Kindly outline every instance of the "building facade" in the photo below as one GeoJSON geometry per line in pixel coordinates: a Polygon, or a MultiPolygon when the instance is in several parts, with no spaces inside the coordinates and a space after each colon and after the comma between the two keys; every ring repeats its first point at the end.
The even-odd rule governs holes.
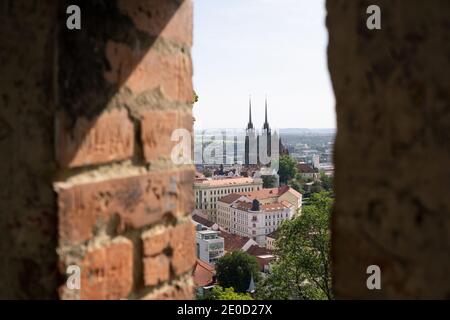
{"type": "Polygon", "coordinates": [[[310,179],[315,181],[319,179],[320,177],[319,170],[315,167],[310,166],[309,164],[303,163],[298,163],[297,166],[298,171],[300,176],[304,179],[310,179]]]}
{"type": "Polygon", "coordinates": [[[260,246],[266,246],[266,235],[276,231],[283,221],[292,219],[297,214],[301,211],[301,204],[302,198],[301,194],[289,187],[285,186],[280,188],[264,189],[252,192],[236,194],[232,194],[222,198],[217,203],[217,221],[218,225],[230,233],[235,234],[253,239],[260,246]]]}
{"type": "Polygon", "coordinates": [[[206,213],[208,219],[214,222],[217,222],[217,201],[225,196],[233,193],[257,191],[262,189],[263,182],[261,178],[239,177],[233,177],[231,178],[209,179],[198,179],[194,182],[195,202],[195,209],[199,209],[206,213]]]}
{"type": "Polygon", "coordinates": [[[275,230],[275,231],[267,235],[266,236],[266,248],[270,250],[274,250],[275,248],[275,241],[277,240],[278,234],[277,230],[275,230]]]}
{"type": "Polygon", "coordinates": [[[211,230],[202,230],[196,232],[196,237],[197,257],[201,260],[207,263],[214,265],[220,257],[224,256],[224,238],[220,237],[219,232],[211,230]]]}

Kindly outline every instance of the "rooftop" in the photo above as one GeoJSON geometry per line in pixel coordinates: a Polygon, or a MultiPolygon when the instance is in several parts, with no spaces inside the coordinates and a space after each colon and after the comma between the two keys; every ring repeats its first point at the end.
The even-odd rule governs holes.
{"type": "Polygon", "coordinates": [[[255,199],[265,199],[279,196],[279,189],[281,188],[266,188],[268,189],[263,189],[255,191],[247,192],[241,192],[240,195],[244,195],[250,199],[252,200],[255,199]]]}
{"type": "Polygon", "coordinates": [[[218,231],[210,230],[202,230],[200,231],[196,231],[200,234],[205,235],[212,234],[216,234],[220,233],[218,231]]]}
{"type": "Polygon", "coordinates": [[[233,193],[228,195],[227,195],[219,199],[219,201],[229,204],[233,203],[235,201],[241,197],[242,197],[242,195],[237,193],[233,193]]]}
{"type": "Polygon", "coordinates": [[[241,192],[240,194],[245,196],[252,200],[254,199],[258,199],[258,200],[271,198],[280,196],[287,192],[289,192],[293,193],[296,197],[301,197],[301,194],[294,189],[288,186],[284,185],[277,188],[266,188],[255,191],[247,192],[241,192]]]}
{"type": "Polygon", "coordinates": [[[266,248],[258,246],[259,245],[252,245],[247,251],[247,253],[253,256],[258,256],[262,258],[267,258],[267,256],[273,257],[273,255],[272,251],[266,248]]]}
{"type": "Polygon", "coordinates": [[[193,276],[194,274],[194,281],[195,287],[204,287],[210,285],[214,282],[215,270],[214,266],[203,261],[199,259],[197,259],[195,266],[193,276]]]}
{"type": "Polygon", "coordinates": [[[198,215],[199,214],[193,214],[191,219],[197,223],[202,224],[204,226],[211,228],[215,223],[203,217],[198,215]]]}
{"type": "Polygon", "coordinates": [[[220,231],[220,236],[224,238],[224,247],[225,251],[229,252],[239,250],[241,250],[244,246],[250,239],[246,237],[240,236],[235,234],[231,234],[227,232],[223,231],[221,233],[220,231]]]}
{"type": "MultiPolygon", "coordinates": [[[[274,202],[276,203],[265,204],[261,204],[260,207],[260,211],[266,212],[282,210],[290,206],[288,206],[284,204],[279,202],[274,202]]],[[[245,211],[249,211],[252,207],[252,202],[238,201],[236,207],[241,210],[245,211]]]]}
{"type": "Polygon", "coordinates": [[[297,166],[299,172],[302,173],[317,173],[318,171],[309,165],[305,163],[299,163],[297,166]]]}

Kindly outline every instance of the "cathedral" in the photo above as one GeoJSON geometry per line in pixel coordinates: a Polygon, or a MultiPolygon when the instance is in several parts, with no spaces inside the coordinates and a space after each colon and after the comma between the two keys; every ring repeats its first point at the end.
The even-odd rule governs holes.
{"type": "Polygon", "coordinates": [[[268,122],[267,107],[267,97],[265,103],[265,121],[262,129],[259,135],[252,122],[251,98],[249,101],[249,121],[246,128],[245,145],[244,165],[269,165],[270,161],[269,160],[272,154],[272,151],[277,152],[272,146],[272,143],[278,143],[278,151],[279,155],[287,155],[288,151],[282,143],[277,131],[272,132],[268,122]],[[263,150],[260,155],[260,148],[264,149],[266,146],[266,152],[263,150]]]}

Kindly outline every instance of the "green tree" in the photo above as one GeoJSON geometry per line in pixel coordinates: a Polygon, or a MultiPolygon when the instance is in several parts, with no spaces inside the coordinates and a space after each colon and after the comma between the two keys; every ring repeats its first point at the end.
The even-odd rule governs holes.
{"type": "Polygon", "coordinates": [[[204,174],[205,177],[211,177],[212,176],[212,172],[209,170],[204,170],[203,174],[204,174]]]}
{"type": "Polygon", "coordinates": [[[302,182],[297,179],[294,179],[289,182],[289,186],[296,190],[297,191],[303,194],[305,193],[305,191],[301,183],[302,182]]]}
{"type": "Polygon", "coordinates": [[[312,194],[309,204],[302,209],[303,214],[290,221],[286,221],[280,227],[275,245],[278,258],[274,264],[270,275],[260,283],[257,290],[258,298],[267,299],[332,299],[330,259],[330,234],[329,225],[333,200],[328,192],[312,194]]]}
{"type": "Polygon", "coordinates": [[[259,279],[259,267],[256,258],[240,250],[228,253],[219,259],[216,264],[216,274],[218,283],[223,287],[227,288],[232,287],[239,293],[247,292],[246,291],[249,287],[252,274],[256,284],[259,279]]]}
{"type": "Polygon", "coordinates": [[[324,189],[319,181],[315,181],[311,187],[311,192],[312,194],[317,193],[319,193],[323,191],[324,189]]]}
{"type": "Polygon", "coordinates": [[[224,288],[220,286],[216,285],[205,297],[204,299],[207,300],[253,300],[253,299],[250,294],[246,293],[239,293],[235,292],[234,288],[224,288]]]}
{"type": "Polygon", "coordinates": [[[272,175],[264,175],[263,177],[262,175],[263,184],[263,188],[272,188],[276,187],[276,176],[272,175]]]}
{"type": "Polygon", "coordinates": [[[321,185],[325,191],[329,191],[332,192],[333,190],[333,178],[330,176],[325,175],[322,171],[320,178],[321,184],[321,185]]]}
{"type": "Polygon", "coordinates": [[[194,90],[193,92],[193,102],[191,103],[196,104],[194,103],[198,102],[198,98],[199,98],[196,92],[194,90]]]}
{"type": "Polygon", "coordinates": [[[279,161],[279,167],[278,174],[280,179],[280,183],[284,183],[287,184],[289,180],[290,180],[296,177],[298,173],[297,167],[297,163],[294,159],[287,155],[281,155],[279,161]]]}

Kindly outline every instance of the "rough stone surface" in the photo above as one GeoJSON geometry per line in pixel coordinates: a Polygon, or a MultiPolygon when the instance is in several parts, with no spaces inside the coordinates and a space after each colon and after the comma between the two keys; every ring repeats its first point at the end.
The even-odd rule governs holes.
{"type": "Polygon", "coordinates": [[[184,273],[192,269],[196,261],[196,254],[195,245],[188,246],[186,243],[190,243],[195,244],[195,230],[194,226],[192,222],[188,221],[175,227],[176,228],[171,229],[170,245],[172,249],[172,257],[171,262],[172,268],[175,274],[179,275],[184,273]]]}
{"type": "Polygon", "coordinates": [[[133,93],[138,94],[148,90],[159,89],[165,97],[171,100],[183,102],[191,102],[193,98],[192,77],[192,64],[190,56],[182,49],[169,47],[161,41],[157,41],[150,50],[141,50],[138,48],[134,48],[122,43],[110,41],[106,45],[106,56],[112,68],[104,73],[106,80],[112,84],[120,84],[130,89],[133,93]]]}
{"type": "MultiPolygon", "coordinates": [[[[193,208],[193,166],[176,166],[169,161],[152,161],[160,158],[168,160],[169,128],[178,124],[180,111],[191,121],[185,128],[192,130],[191,104],[193,95],[191,51],[192,39],[192,0],[178,0],[86,1],[82,0],[6,0],[0,2],[0,58],[2,69],[0,73],[0,173],[4,186],[0,190],[0,250],[4,263],[0,264],[0,298],[19,299],[46,299],[59,297],[63,299],[118,299],[140,297],[155,287],[164,289],[163,297],[170,298],[191,298],[193,292],[182,288],[192,286],[190,273],[175,274],[172,266],[174,254],[168,242],[158,257],[145,255],[142,234],[161,228],[172,236],[173,226],[181,225],[193,208]],[[177,114],[175,118],[167,117],[161,130],[159,142],[149,147],[141,132],[144,126],[147,131],[154,125],[145,114],[156,109],[162,114],[177,114]],[[82,29],[76,31],[66,28],[66,8],[74,3],[82,8],[82,29]],[[66,267],[73,264],[81,267],[81,290],[70,290],[64,282],[66,267]],[[153,148],[161,154],[156,158],[153,148]]],[[[177,253],[190,251],[195,245],[191,238],[180,235],[186,242],[177,244],[177,253]]],[[[176,258],[176,265],[185,266],[191,262],[176,258]]]]}
{"type": "MultiPolygon", "coordinates": [[[[192,133],[193,121],[192,115],[190,112],[180,111],[168,111],[164,112],[157,110],[149,110],[142,113],[141,130],[142,141],[144,146],[144,154],[146,161],[150,162],[150,161],[162,159],[167,160],[171,160],[171,155],[174,147],[178,144],[183,143],[177,134],[173,137],[180,140],[172,141],[172,134],[178,129],[192,133]]],[[[183,139],[188,139],[192,142],[192,138],[190,135],[187,137],[183,137],[183,139]]],[[[192,149],[192,143],[188,144],[192,149]]]]}
{"type": "Polygon", "coordinates": [[[194,288],[192,283],[185,281],[180,281],[172,284],[168,287],[164,287],[149,294],[148,294],[141,299],[145,300],[192,300],[193,296],[194,288]]]}
{"type": "Polygon", "coordinates": [[[450,298],[450,215],[450,176],[448,168],[450,161],[450,111],[449,98],[450,78],[448,73],[450,52],[450,1],[417,1],[363,1],[327,0],[327,25],[329,32],[328,60],[336,101],[338,131],[335,149],[335,181],[336,201],[332,227],[334,290],[337,298],[450,298]],[[367,30],[366,25],[366,9],[371,4],[379,4],[382,14],[382,30],[367,30]],[[381,267],[381,290],[368,290],[366,286],[366,268],[373,263],[381,267]]]}
{"type": "Polygon", "coordinates": [[[188,46],[192,46],[192,12],[193,8],[191,0],[182,1],[180,6],[180,1],[172,1],[162,0],[146,1],[144,4],[137,1],[119,0],[119,8],[130,16],[136,28],[153,36],[157,36],[188,46]],[[173,16],[168,22],[167,15],[173,16]]]}
{"type": "Polygon", "coordinates": [[[88,251],[81,263],[81,280],[80,299],[87,300],[92,300],[119,299],[127,297],[132,287],[133,279],[133,250],[131,241],[124,238],[118,238],[109,245],[103,246],[88,251]]]}
{"type": "Polygon", "coordinates": [[[149,286],[153,286],[159,284],[160,282],[167,281],[170,277],[170,258],[163,254],[156,255],[158,256],[144,258],[144,277],[145,285],[149,286]]]}
{"type": "Polygon", "coordinates": [[[114,109],[105,112],[94,119],[90,120],[83,117],[77,119],[74,127],[70,129],[66,116],[62,114],[58,116],[56,137],[57,147],[57,155],[59,163],[62,167],[73,167],[86,166],[104,163],[131,158],[133,154],[134,142],[134,127],[126,109],[114,109]]]}
{"type": "Polygon", "coordinates": [[[113,179],[97,182],[87,183],[66,187],[62,185],[57,185],[56,189],[58,193],[59,223],[60,245],[75,245],[87,240],[102,230],[113,234],[124,231],[127,227],[140,228],[160,221],[166,216],[178,217],[188,214],[192,204],[186,197],[192,193],[193,174],[191,170],[151,173],[144,175],[113,179]]]}
{"type": "Polygon", "coordinates": [[[156,232],[152,230],[142,234],[144,253],[145,256],[152,256],[160,253],[164,250],[169,247],[171,232],[170,234],[170,229],[164,228],[160,228],[160,230],[156,232]]]}

